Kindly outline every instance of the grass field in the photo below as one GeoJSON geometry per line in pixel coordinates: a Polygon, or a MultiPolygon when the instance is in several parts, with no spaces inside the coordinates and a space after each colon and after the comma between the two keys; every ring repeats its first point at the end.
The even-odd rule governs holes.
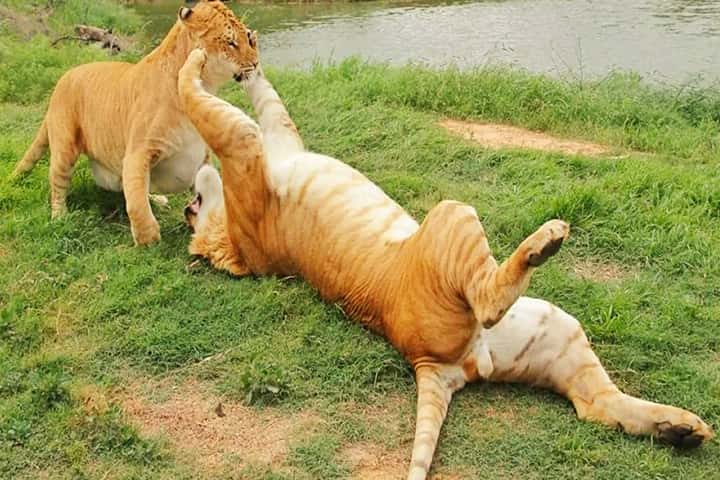
{"type": "MultiPolygon", "coordinates": [[[[190,235],[182,223],[182,206],[190,195],[173,196],[170,209],[155,209],[162,228],[163,242],[150,248],[134,248],[121,196],[97,189],[83,160],[73,176],[68,217],[50,222],[46,159],[26,178],[11,183],[7,178],[39,126],[52,85],[67,67],[106,56],[102,51],[67,43],[53,49],[43,34],[28,42],[7,23],[0,27],[0,416],[0,478],[214,478],[288,479],[376,477],[384,471],[402,475],[410,453],[414,415],[414,380],[403,360],[380,338],[352,324],[337,307],[322,304],[313,290],[298,279],[233,279],[192,260],[185,251],[190,235]],[[198,421],[226,428],[225,436],[208,438],[198,421]],[[212,410],[221,398],[227,415],[219,418],[212,410]],[[152,422],[169,427],[167,435],[156,435],[152,422]]],[[[342,159],[365,173],[419,219],[440,199],[451,198],[475,205],[499,258],[548,218],[561,217],[573,224],[572,240],[535,276],[529,294],[553,301],[581,320],[603,362],[621,387],[635,395],[692,409],[717,429],[720,420],[720,91],[691,89],[657,90],[632,75],[615,75],[598,82],[570,83],[499,68],[467,73],[372,66],[354,60],[306,72],[268,70],[310,148],[342,159]],[[435,124],[446,117],[499,121],[607,144],[619,155],[595,158],[519,150],[491,151],[449,135],[435,124]]],[[[577,420],[569,403],[553,394],[516,386],[477,385],[464,389],[453,402],[434,464],[434,472],[461,478],[716,478],[720,469],[720,450],[717,439],[697,451],[682,452],[577,420]]],[[[131,13],[100,2],[60,2],[49,24],[59,31],[91,12],[94,22],[133,34],[142,23],[131,13]]],[[[233,84],[221,93],[233,103],[246,104],[241,89],[233,84]]],[[[122,58],[136,59],[148,46],[139,45],[122,58]]]]}

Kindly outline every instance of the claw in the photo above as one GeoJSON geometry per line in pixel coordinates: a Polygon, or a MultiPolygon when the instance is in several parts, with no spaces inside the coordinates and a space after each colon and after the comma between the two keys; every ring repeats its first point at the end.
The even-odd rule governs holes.
{"type": "Polygon", "coordinates": [[[569,235],[569,225],[563,221],[559,220],[551,220],[543,225],[531,238],[535,238],[536,246],[531,247],[532,250],[527,257],[527,264],[531,267],[538,267],[544,263],[559,251],[564,241],[569,235]]]}
{"type": "Polygon", "coordinates": [[[541,266],[549,258],[557,253],[562,245],[565,238],[557,238],[559,239],[554,239],[544,246],[539,253],[531,253],[528,259],[528,263],[530,266],[537,267],[541,266]]]}
{"type": "Polygon", "coordinates": [[[685,424],[672,425],[670,422],[664,422],[658,425],[659,434],[658,437],[661,441],[668,443],[678,448],[695,448],[701,445],[703,441],[707,439],[707,435],[695,430],[691,425],[685,424]]]}

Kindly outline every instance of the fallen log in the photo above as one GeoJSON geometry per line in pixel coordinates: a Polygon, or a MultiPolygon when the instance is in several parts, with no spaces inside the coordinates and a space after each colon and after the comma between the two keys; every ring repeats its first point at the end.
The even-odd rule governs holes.
{"type": "Polygon", "coordinates": [[[112,33],[112,29],[107,30],[98,27],[83,25],[76,25],[75,30],[76,36],[66,36],[58,38],[51,43],[51,46],[54,46],[61,41],[70,40],[84,41],[85,43],[98,42],[102,48],[109,49],[112,55],[121,52],[120,39],[112,33]]]}

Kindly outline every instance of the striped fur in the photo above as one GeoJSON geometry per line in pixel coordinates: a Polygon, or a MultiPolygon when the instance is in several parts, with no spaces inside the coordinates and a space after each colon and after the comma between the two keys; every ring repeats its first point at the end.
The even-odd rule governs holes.
{"type": "Polygon", "coordinates": [[[493,257],[474,209],[459,202],[446,201],[433,208],[420,226],[362,174],[337,160],[305,151],[299,134],[277,94],[260,70],[245,86],[259,120],[259,126],[242,111],[207,92],[199,78],[206,58],[202,51],[194,51],[180,73],[179,90],[185,111],[222,163],[222,180],[212,167],[202,167],[197,178],[198,198],[185,214],[194,231],[189,251],[208,258],[215,267],[239,274],[301,274],[330,302],[339,302],[349,315],[386,337],[415,368],[418,391],[416,432],[408,475],[409,479],[426,479],[452,394],[467,382],[481,380],[536,383],[564,394],[573,401],[580,417],[623,427],[631,433],[657,435],[679,444],[694,445],[713,434],[698,417],[677,408],[653,404],[624,395],[612,384],[590,347],[578,321],[546,302],[521,297],[535,268],[556,252],[569,233],[566,223],[552,219],[531,235],[499,266],[493,257]]]}
{"type": "Polygon", "coordinates": [[[258,63],[254,32],[250,32],[221,1],[206,1],[192,8],[182,8],[177,22],[160,45],[137,64],[117,62],[99,62],[79,66],[68,71],[58,82],[51,97],[47,113],[33,143],[15,168],[14,175],[18,176],[32,169],[49,145],[51,151],[50,162],[51,207],[53,219],[66,213],[66,198],[74,166],[80,154],[86,154],[90,159],[91,170],[97,184],[104,189],[124,192],[133,238],[136,244],[147,244],[160,239],[159,226],[150,207],[149,192],[175,192],[189,189],[200,166],[209,159],[207,147],[181,109],[177,92],[177,73],[184,63],[190,51],[199,46],[206,48],[210,56],[210,62],[204,74],[205,79],[213,90],[236,75],[243,74],[258,63]]]}

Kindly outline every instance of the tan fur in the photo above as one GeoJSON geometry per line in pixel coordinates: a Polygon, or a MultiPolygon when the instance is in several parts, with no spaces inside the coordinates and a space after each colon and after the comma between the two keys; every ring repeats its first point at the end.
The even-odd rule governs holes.
{"type": "Polygon", "coordinates": [[[49,145],[51,150],[50,175],[52,217],[56,217],[66,212],[66,196],[73,168],[79,154],[86,154],[91,160],[91,168],[97,184],[105,189],[124,192],[134,240],[138,244],[146,244],[160,239],[159,226],[152,213],[148,199],[149,191],[174,192],[189,189],[198,169],[208,159],[206,146],[181,109],[177,93],[177,73],[193,48],[203,47],[211,58],[203,79],[212,91],[235,75],[249,71],[258,63],[254,36],[221,1],[208,1],[180,11],[188,18],[180,18],[160,45],[138,63],[102,62],[79,66],[67,72],[58,82],[50,100],[48,111],[34,142],[13,173],[19,175],[31,169],[49,145]]]}
{"type": "Polygon", "coordinates": [[[207,92],[199,80],[207,56],[195,50],[180,73],[179,90],[185,111],[222,162],[222,180],[212,167],[202,167],[195,182],[199,197],[185,212],[195,231],[189,251],[207,258],[218,268],[241,274],[301,274],[327,301],[340,303],[348,314],[386,337],[415,368],[418,389],[417,424],[408,478],[425,479],[452,394],[467,382],[478,380],[528,382],[555,389],[571,398],[580,417],[621,426],[631,433],[657,435],[679,445],[694,446],[713,434],[697,416],[678,408],[649,403],[623,394],[612,383],[592,351],[578,321],[546,302],[521,297],[535,268],[555,252],[568,234],[568,225],[558,220],[549,221],[523,242],[501,266],[495,262],[474,209],[459,202],[440,202],[418,226],[403,210],[360,173],[337,160],[304,151],[296,129],[274,89],[260,71],[245,85],[261,126],[238,109],[207,92]]]}

